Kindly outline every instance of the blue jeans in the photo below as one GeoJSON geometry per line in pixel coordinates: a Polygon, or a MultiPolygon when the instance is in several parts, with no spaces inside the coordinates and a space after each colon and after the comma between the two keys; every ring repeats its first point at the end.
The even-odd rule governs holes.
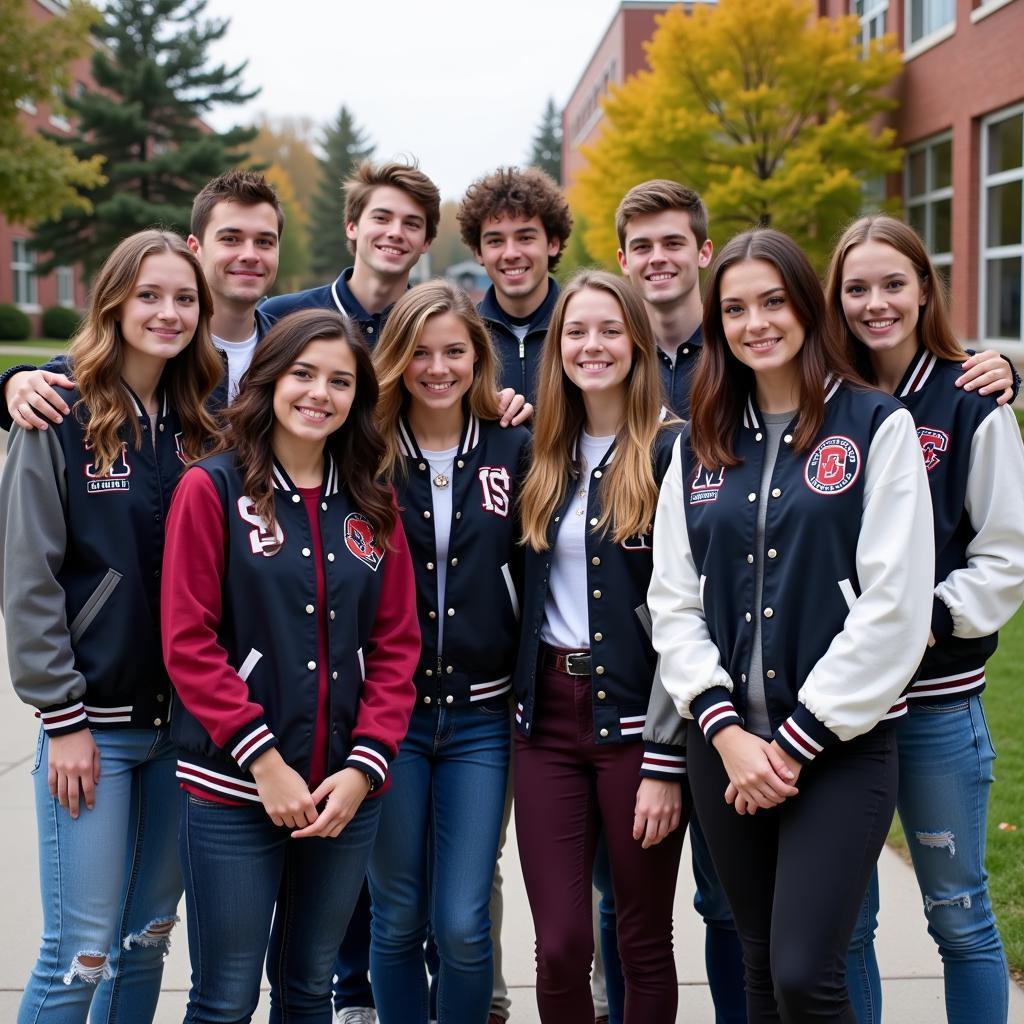
{"type": "Polygon", "coordinates": [[[491,1004],[493,971],[489,905],[505,799],[510,743],[508,708],[501,706],[416,707],[399,753],[391,768],[391,790],[384,796],[380,832],[370,861],[369,878],[373,909],[370,974],[381,1024],[424,1024],[428,1014],[428,993],[423,948],[430,925],[440,958],[437,1000],[438,1021],[448,1024],[484,1024],[491,1004]]]}
{"type": "Polygon", "coordinates": [[[144,1024],[152,1019],[158,999],[170,927],[174,922],[182,885],[175,843],[178,822],[175,773],[176,755],[165,728],[157,729],[97,730],[92,734],[100,753],[101,773],[93,811],[83,808],[77,821],[50,795],[47,782],[49,739],[41,729],[32,773],[37,816],[43,925],[42,945],[19,1008],[18,1024],[84,1024],[91,1010],[93,1024],[144,1024]],[[100,967],[88,967],[78,957],[107,957],[100,967]]]}
{"type": "Polygon", "coordinates": [[[380,815],[380,799],[367,799],[338,837],[290,839],[290,829],[273,825],[261,805],[239,807],[217,804],[182,792],[179,843],[185,884],[192,981],[185,1021],[191,1024],[224,1024],[249,1021],[257,1006],[264,957],[270,986],[272,1024],[283,1021],[328,1024],[332,1019],[331,988],[333,964],[361,887],[380,815]]]}
{"type": "MultiPolygon", "coordinates": [[[[991,906],[984,863],[989,789],[993,780],[992,767],[995,756],[980,697],[976,696],[942,703],[910,702],[909,714],[898,730],[899,782],[897,806],[922,895],[929,932],[937,944],[944,964],[946,1011],[949,1024],[1005,1024],[1008,1014],[1009,982],[1005,956],[991,906]]],[[[851,945],[851,961],[857,937],[866,935],[869,948],[876,924],[877,894],[872,908],[870,890],[851,945]]],[[[850,990],[860,1024],[872,1024],[881,1019],[880,1010],[873,1016],[854,1001],[856,965],[850,962],[850,990]]],[[[876,963],[872,985],[878,985],[876,963]]]]}
{"type": "Polygon", "coordinates": [[[336,978],[333,990],[333,1003],[336,1011],[353,1007],[372,1008],[374,1004],[369,978],[369,958],[371,907],[368,884],[364,881],[344,938],[338,950],[334,970],[336,978]]]}

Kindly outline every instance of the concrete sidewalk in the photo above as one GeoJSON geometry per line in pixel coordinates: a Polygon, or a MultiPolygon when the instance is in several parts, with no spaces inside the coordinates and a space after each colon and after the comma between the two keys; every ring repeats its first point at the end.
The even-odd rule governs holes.
{"type": "MultiPolygon", "coordinates": [[[[34,810],[28,775],[33,757],[38,726],[30,710],[20,703],[7,683],[6,654],[0,649],[0,831],[4,836],[0,864],[6,898],[5,955],[0,961],[0,1022],[14,1022],[21,992],[36,953],[40,931],[34,810]]],[[[933,1024],[944,1019],[941,965],[927,932],[913,875],[896,854],[886,849],[880,862],[882,905],[877,951],[884,978],[885,1019],[900,1024],[933,1024]]],[[[503,939],[506,977],[511,991],[513,1024],[534,1024],[539,1021],[533,990],[533,930],[518,863],[513,835],[504,856],[506,902],[503,939]]],[[[680,981],[680,1007],[676,1020],[690,1024],[712,1024],[714,1017],[703,968],[703,927],[690,905],[693,889],[688,850],[684,855],[676,901],[676,959],[680,981]]],[[[156,1018],[158,1024],[180,1024],[190,983],[184,923],[177,928],[164,979],[164,992],[156,1018]]],[[[1011,1024],[1024,1024],[1024,995],[1014,986],[1010,1014],[1011,1024]]],[[[267,1021],[267,1001],[265,997],[254,1020],[267,1021]]]]}

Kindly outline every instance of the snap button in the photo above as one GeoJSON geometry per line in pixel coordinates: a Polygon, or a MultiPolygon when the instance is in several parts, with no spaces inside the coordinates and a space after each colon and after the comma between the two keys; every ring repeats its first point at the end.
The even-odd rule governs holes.
{"type": "Polygon", "coordinates": [[[748,502],[752,502],[756,501],[757,497],[756,492],[750,492],[747,497],[748,502]]]}
{"type": "Polygon", "coordinates": [[[337,680],[338,676],[338,672],[336,670],[332,672],[332,680],[337,680]]]}
{"type": "Polygon", "coordinates": [[[366,328],[366,333],[372,335],[374,332],[374,327],[368,325],[366,328]]]}
{"type": "Polygon", "coordinates": [[[300,495],[296,494],[295,493],[292,497],[293,504],[294,503],[298,503],[302,500],[301,499],[300,495]]]}
{"type": "Polygon", "coordinates": [[[763,437],[763,435],[760,431],[756,433],[755,438],[756,441],[761,441],[763,437]]]}
{"type": "Polygon", "coordinates": [[[310,549],[307,547],[303,547],[301,550],[301,554],[305,557],[309,557],[311,553],[310,549]]]}
{"type": "Polygon", "coordinates": [[[316,669],[316,661],[310,660],[307,664],[307,668],[312,671],[316,669]]]}
{"type": "Polygon", "coordinates": [[[454,556],[451,560],[450,564],[454,567],[458,565],[458,558],[454,556]]]}
{"type": "Polygon", "coordinates": [[[745,683],[747,679],[745,672],[744,674],[741,674],[741,683],[745,683]]]}
{"type": "Polygon", "coordinates": [[[746,611],[745,616],[745,621],[749,623],[752,619],[751,613],[746,611]]]}
{"type": "Polygon", "coordinates": [[[600,590],[594,590],[593,592],[593,596],[596,600],[601,598],[602,594],[600,590]]]}
{"type": "Polygon", "coordinates": [[[603,634],[600,632],[596,632],[593,637],[596,642],[599,642],[603,640],[603,634]]]}
{"type": "Polygon", "coordinates": [[[330,621],[334,621],[336,617],[336,614],[334,610],[330,610],[329,615],[330,621]]]}
{"type": "Polygon", "coordinates": [[[600,734],[602,737],[606,737],[610,734],[609,733],[607,728],[603,728],[600,730],[600,734]]]}
{"type": "Polygon", "coordinates": [[[788,433],[783,436],[783,441],[788,444],[791,444],[793,440],[793,434],[788,433]]]}
{"type": "Polygon", "coordinates": [[[589,522],[591,526],[596,526],[598,523],[598,518],[596,517],[592,517],[589,522]]]}
{"type": "Polygon", "coordinates": [[[455,613],[455,612],[454,608],[448,608],[447,613],[448,617],[453,617],[455,613]]]}
{"type": "Polygon", "coordinates": [[[426,520],[431,518],[431,514],[429,510],[424,510],[423,512],[423,516],[426,520]]]}
{"type": "Polygon", "coordinates": [[[431,571],[434,570],[435,566],[433,562],[427,562],[426,565],[426,569],[431,571]]]}
{"type": "Polygon", "coordinates": [[[604,675],[605,670],[604,666],[598,665],[595,669],[596,674],[600,675],[604,675]]]}
{"type": "Polygon", "coordinates": [[[323,511],[327,511],[328,507],[327,503],[325,502],[321,502],[321,510],[323,511]]]}
{"type": "Polygon", "coordinates": [[[162,719],[158,717],[154,719],[154,726],[158,726],[162,725],[162,719]]]}
{"type": "Polygon", "coordinates": [[[464,467],[464,460],[460,459],[457,461],[457,465],[459,469],[464,467]]]}
{"type": "Polygon", "coordinates": [[[156,697],[157,702],[163,703],[166,697],[162,694],[158,694],[156,697]]]}
{"type": "Polygon", "coordinates": [[[446,667],[446,671],[448,675],[453,673],[453,666],[450,665],[446,667]]]}
{"type": "Polygon", "coordinates": [[[334,553],[330,552],[327,555],[327,559],[330,563],[335,561],[335,557],[334,553]]]}
{"type": "Polygon", "coordinates": [[[559,516],[555,516],[554,518],[554,522],[559,522],[561,517],[559,516]]]}
{"type": "Polygon", "coordinates": [[[431,697],[428,695],[423,698],[423,702],[428,705],[431,703],[431,697]]]}
{"type": "Polygon", "coordinates": [[[313,614],[315,610],[314,604],[308,604],[304,607],[307,614],[313,614]]]}
{"type": "Polygon", "coordinates": [[[592,559],[592,564],[596,566],[598,566],[601,564],[601,560],[599,556],[594,556],[592,559]]]}
{"type": "Polygon", "coordinates": [[[600,470],[596,470],[593,474],[595,478],[601,478],[602,476],[602,471],[600,470]]]}
{"type": "Polygon", "coordinates": [[[425,673],[427,677],[432,677],[433,675],[433,670],[428,668],[425,673]]]}
{"type": "Polygon", "coordinates": [[[454,699],[453,695],[449,694],[450,695],[447,695],[445,699],[447,704],[452,704],[454,699]]]}
{"type": "Polygon", "coordinates": [[[161,422],[158,426],[158,430],[163,433],[165,429],[165,424],[161,422]]]}
{"type": "Polygon", "coordinates": [[[456,520],[460,520],[462,517],[462,513],[461,511],[457,511],[455,515],[456,520]]]}
{"type": "Polygon", "coordinates": [[[777,550],[773,548],[769,548],[767,553],[769,559],[773,559],[777,557],[777,550]]]}
{"type": "Polygon", "coordinates": [[[766,607],[763,613],[765,618],[771,618],[774,613],[772,607],[766,607]]]}
{"type": "Polygon", "coordinates": [[[748,564],[752,564],[754,560],[754,557],[752,553],[748,553],[746,557],[746,560],[748,564]]]}
{"type": "Polygon", "coordinates": [[[777,487],[772,489],[771,494],[773,497],[777,497],[781,496],[782,492],[780,488],[777,487]]]}
{"type": "Polygon", "coordinates": [[[683,351],[683,355],[687,355],[691,352],[690,351],[689,347],[684,347],[683,351]]]}
{"type": "Polygon", "coordinates": [[[772,679],[776,678],[776,674],[774,670],[769,669],[766,673],[767,678],[772,679]]]}
{"type": "Polygon", "coordinates": [[[603,700],[606,698],[606,692],[602,690],[598,690],[597,695],[598,699],[603,700]]]}
{"type": "Polygon", "coordinates": [[[428,612],[428,617],[432,620],[436,619],[436,612],[432,610],[428,612]]]}
{"type": "Polygon", "coordinates": [[[425,463],[421,462],[418,466],[419,470],[424,471],[425,471],[427,467],[425,463]]]}

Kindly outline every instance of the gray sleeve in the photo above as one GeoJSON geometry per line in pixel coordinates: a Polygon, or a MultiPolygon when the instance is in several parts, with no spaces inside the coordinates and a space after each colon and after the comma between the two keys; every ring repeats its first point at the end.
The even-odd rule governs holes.
{"type": "MultiPolygon", "coordinates": [[[[21,700],[41,710],[59,708],[78,711],[87,684],[75,665],[66,615],[66,595],[57,577],[65,556],[67,541],[65,513],[67,499],[65,458],[56,429],[15,431],[11,435],[6,463],[0,482],[0,596],[6,627],[8,657],[12,682],[21,700]]],[[[63,726],[87,725],[83,709],[79,714],[63,715],[63,726]]]]}
{"type": "MultiPolygon", "coordinates": [[[[659,658],[655,669],[643,733],[644,755],[640,773],[642,777],[659,779],[667,781],[681,781],[686,771],[685,751],[686,739],[686,723],[662,684],[659,658]]],[[[643,605],[635,611],[649,637],[651,632],[651,617],[647,606],[643,605]]]]}

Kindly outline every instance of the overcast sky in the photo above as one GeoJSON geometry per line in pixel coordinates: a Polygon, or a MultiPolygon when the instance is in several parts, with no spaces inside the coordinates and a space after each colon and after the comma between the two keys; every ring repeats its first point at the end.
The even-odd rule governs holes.
{"type": "Polygon", "coordinates": [[[332,120],[344,102],[375,144],[378,158],[414,154],[447,198],[459,198],[470,181],[498,165],[524,161],[548,96],[563,106],[619,5],[617,0],[522,0],[508,5],[482,0],[308,0],[209,0],[206,15],[232,19],[224,40],[213,49],[213,59],[230,64],[248,58],[245,85],[263,87],[258,97],[244,108],[222,108],[208,118],[220,130],[260,114],[309,116],[320,124],[332,120]]]}

